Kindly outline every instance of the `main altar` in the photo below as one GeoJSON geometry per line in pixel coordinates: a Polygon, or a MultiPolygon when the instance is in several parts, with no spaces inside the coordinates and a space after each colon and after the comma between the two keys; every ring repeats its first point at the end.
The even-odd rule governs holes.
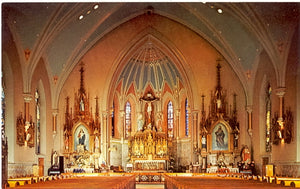
{"type": "Polygon", "coordinates": [[[163,132],[160,125],[155,125],[153,107],[153,103],[159,99],[153,95],[152,91],[148,91],[140,100],[145,103],[145,115],[143,120],[140,114],[138,125],[138,131],[134,135],[129,137],[128,142],[128,153],[132,167],[132,172],[141,172],[145,171],[150,172],[165,172],[168,168],[169,154],[172,143],[169,139],[166,132],[163,132]]]}

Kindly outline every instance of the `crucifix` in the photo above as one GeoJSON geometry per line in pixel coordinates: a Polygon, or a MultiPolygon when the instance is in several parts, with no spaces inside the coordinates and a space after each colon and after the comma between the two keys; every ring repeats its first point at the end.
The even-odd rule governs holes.
{"type": "Polygon", "coordinates": [[[146,129],[152,129],[152,128],[154,124],[154,118],[153,120],[154,115],[154,111],[153,111],[154,109],[153,102],[157,100],[159,100],[160,99],[156,97],[149,91],[148,90],[147,94],[146,94],[142,97],[139,99],[145,101],[146,105],[145,106],[145,121],[146,121],[145,123],[146,129]]]}

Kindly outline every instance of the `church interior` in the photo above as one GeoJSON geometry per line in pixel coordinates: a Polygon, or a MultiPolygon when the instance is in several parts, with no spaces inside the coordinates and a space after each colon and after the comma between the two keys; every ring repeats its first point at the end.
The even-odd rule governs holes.
{"type": "Polygon", "coordinates": [[[225,174],[249,176],[272,182],[272,178],[278,183],[300,187],[300,62],[299,23],[300,3],[266,3],[250,2],[246,3],[180,2],[121,2],[59,3],[55,2],[41,3],[2,3],[2,94],[1,134],[2,142],[2,186],[22,185],[25,178],[65,178],[71,175],[82,175],[105,174],[108,180],[113,178],[106,175],[121,174],[129,177],[124,180],[111,180],[110,184],[118,184],[117,188],[133,188],[138,181],[165,183],[165,188],[183,188],[175,174],[185,174],[185,180],[197,175],[216,175],[225,174]]]}

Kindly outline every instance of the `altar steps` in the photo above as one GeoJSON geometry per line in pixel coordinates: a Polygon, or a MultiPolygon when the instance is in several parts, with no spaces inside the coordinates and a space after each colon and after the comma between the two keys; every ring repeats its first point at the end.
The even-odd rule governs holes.
{"type": "Polygon", "coordinates": [[[148,189],[150,188],[153,189],[151,188],[156,189],[164,189],[164,184],[136,184],[136,189],[148,189]]]}

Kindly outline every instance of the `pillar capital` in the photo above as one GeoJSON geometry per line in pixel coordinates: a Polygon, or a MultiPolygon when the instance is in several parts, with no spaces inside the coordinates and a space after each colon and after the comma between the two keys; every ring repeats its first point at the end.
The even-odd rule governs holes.
{"type": "Polygon", "coordinates": [[[32,96],[30,93],[24,93],[23,96],[25,103],[29,103],[33,98],[33,94],[32,96]]]}
{"type": "Polygon", "coordinates": [[[109,114],[109,112],[107,111],[103,111],[102,114],[105,119],[109,114]]]}
{"type": "Polygon", "coordinates": [[[284,87],[280,87],[275,90],[276,94],[279,98],[283,97],[286,91],[286,88],[284,87]]]}
{"type": "Polygon", "coordinates": [[[197,119],[198,115],[199,112],[197,110],[193,110],[192,113],[194,120],[197,119]]]}
{"type": "Polygon", "coordinates": [[[252,105],[248,105],[246,106],[246,110],[248,113],[252,113],[253,109],[253,106],[252,105]]]}
{"type": "Polygon", "coordinates": [[[53,116],[57,116],[58,114],[58,109],[52,109],[52,114],[53,116]]]}
{"type": "Polygon", "coordinates": [[[178,116],[179,118],[180,114],[180,109],[176,109],[175,112],[176,116],[178,116]]]}

